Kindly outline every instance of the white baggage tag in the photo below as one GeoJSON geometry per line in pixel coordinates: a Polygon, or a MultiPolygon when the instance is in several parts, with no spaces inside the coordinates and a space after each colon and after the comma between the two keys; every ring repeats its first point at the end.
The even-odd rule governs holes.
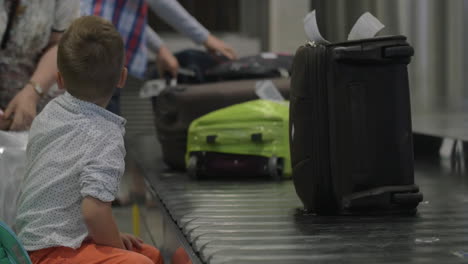
{"type": "Polygon", "coordinates": [[[177,86],[178,82],[177,83],[177,78],[172,78],[170,81],[170,82],[169,86],[172,87],[177,86]]]}
{"type": "Polygon", "coordinates": [[[140,98],[150,98],[154,96],[158,96],[167,86],[165,80],[161,79],[154,79],[156,80],[151,80],[146,82],[140,90],[139,94],[140,98]]]}
{"type": "Polygon", "coordinates": [[[262,54],[261,52],[261,57],[264,59],[277,59],[278,57],[278,55],[272,52],[263,52],[262,54]]]}
{"type": "Polygon", "coordinates": [[[367,12],[360,16],[360,17],[356,22],[350,32],[348,36],[348,40],[356,40],[370,38],[376,37],[374,36],[385,27],[379,20],[370,13],[368,12],[367,12]]]}
{"type": "Polygon", "coordinates": [[[272,101],[281,102],[286,100],[284,98],[278,90],[275,84],[270,80],[264,80],[260,81],[257,81],[255,85],[255,92],[260,99],[268,100],[272,101]]]}
{"type": "Polygon", "coordinates": [[[326,40],[325,40],[320,33],[316,19],[316,12],[314,9],[313,11],[306,15],[306,16],[303,21],[304,23],[304,29],[306,34],[310,41],[311,41],[325,44],[330,42],[326,40]]]}

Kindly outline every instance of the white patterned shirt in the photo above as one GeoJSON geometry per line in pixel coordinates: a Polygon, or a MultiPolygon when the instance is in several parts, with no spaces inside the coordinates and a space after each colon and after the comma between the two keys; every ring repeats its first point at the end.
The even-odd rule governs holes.
{"type": "Polygon", "coordinates": [[[125,151],[123,136],[125,132],[125,119],[114,114],[95,104],[77,99],[67,92],[50,102],[34,120],[31,127],[27,149],[27,163],[25,176],[19,201],[16,224],[19,239],[28,251],[58,246],[74,248],[79,248],[88,235],[88,231],[81,212],[81,204],[84,197],[90,196],[105,202],[113,201],[118,191],[119,182],[125,167],[124,163],[125,151]]]}
{"type": "Polygon", "coordinates": [[[124,0],[120,1],[110,0],[81,0],[81,15],[96,15],[104,18],[112,22],[120,33],[125,43],[126,49],[126,65],[131,75],[138,78],[143,78],[146,70],[147,62],[147,46],[154,52],[158,50],[163,44],[161,39],[147,24],[147,3],[152,10],[166,22],[176,29],[192,39],[195,43],[200,44],[206,41],[209,35],[209,31],[205,28],[192,16],[186,11],[178,1],[174,0],[124,0]]]}

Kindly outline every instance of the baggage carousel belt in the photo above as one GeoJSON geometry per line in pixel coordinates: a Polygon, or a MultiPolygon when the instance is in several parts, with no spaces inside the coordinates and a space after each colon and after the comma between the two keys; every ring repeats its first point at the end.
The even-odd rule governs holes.
{"type": "Polygon", "coordinates": [[[468,189],[466,175],[447,169],[433,162],[417,162],[416,167],[416,180],[424,195],[424,201],[419,205],[417,216],[358,216],[324,217],[305,214],[301,209],[302,205],[296,195],[292,181],[275,182],[269,181],[236,181],[216,180],[194,181],[183,174],[167,173],[146,175],[149,182],[154,188],[158,196],[182,234],[203,263],[215,264],[220,263],[407,263],[466,263],[468,259],[468,189]]]}

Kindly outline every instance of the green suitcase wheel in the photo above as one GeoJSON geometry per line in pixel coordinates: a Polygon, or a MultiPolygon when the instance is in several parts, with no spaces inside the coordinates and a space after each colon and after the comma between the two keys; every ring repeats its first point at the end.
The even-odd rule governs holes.
{"type": "Polygon", "coordinates": [[[198,157],[194,155],[191,155],[187,164],[187,172],[190,178],[193,179],[198,179],[198,168],[199,164],[198,157]]]}

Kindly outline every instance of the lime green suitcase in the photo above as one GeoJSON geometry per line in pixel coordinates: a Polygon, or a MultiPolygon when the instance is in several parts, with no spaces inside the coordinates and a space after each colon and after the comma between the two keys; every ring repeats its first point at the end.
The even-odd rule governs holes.
{"type": "Polygon", "coordinates": [[[230,176],[235,177],[248,176],[268,176],[277,180],[291,177],[291,163],[290,158],[288,125],[289,119],[289,102],[278,102],[266,100],[255,100],[220,109],[205,115],[193,121],[189,127],[186,160],[188,173],[193,178],[198,178],[203,176],[212,177],[230,176]]]}

